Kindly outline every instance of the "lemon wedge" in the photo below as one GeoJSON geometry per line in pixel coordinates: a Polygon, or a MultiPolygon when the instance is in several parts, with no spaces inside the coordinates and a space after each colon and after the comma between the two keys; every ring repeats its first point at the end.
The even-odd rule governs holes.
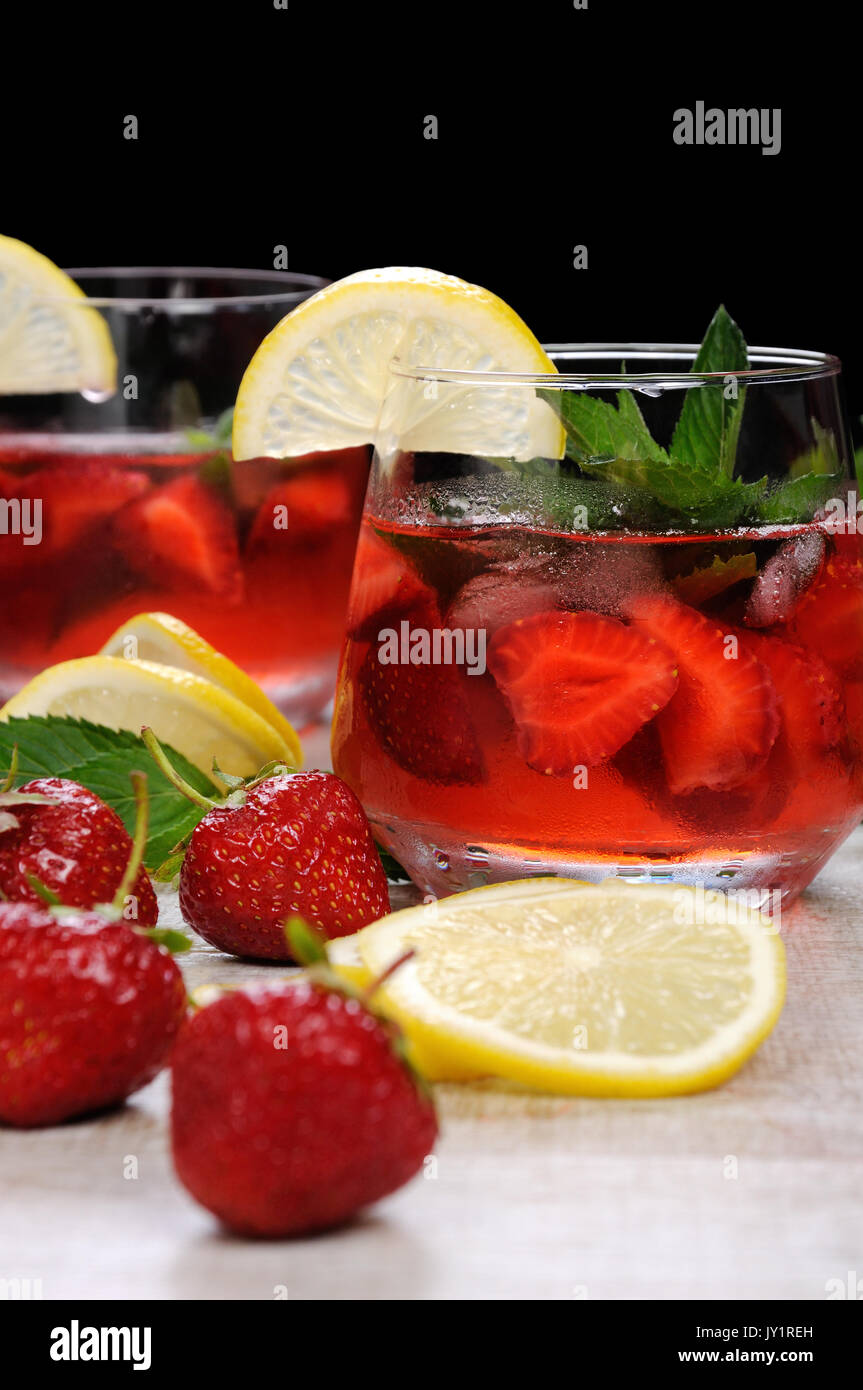
{"type": "MultiPolygon", "coordinates": [[[[248,366],[238,393],[233,426],[233,454],[240,459],[263,456],[288,457],[319,450],[337,450],[373,442],[379,433],[381,411],[393,381],[388,370],[394,357],[404,364],[429,368],[537,374],[556,373],[556,368],[523,321],[505,302],[483,288],[433,270],[392,267],[360,272],[332,284],[299,305],[264,339],[248,366]]],[[[530,387],[446,387],[430,391],[426,382],[409,379],[399,384],[397,404],[388,409],[387,428],[400,449],[464,452],[525,459],[537,456],[561,457],[565,437],[558,416],[530,387]]]]}
{"type": "Polygon", "coordinates": [[[356,948],[369,975],[377,976],[409,948],[416,953],[382,984],[380,1006],[397,1020],[425,1057],[432,1057],[439,1078],[460,1068],[550,1093],[651,1096],[697,1091],[716,1085],[736,1072],[773,1028],[785,997],[784,947],[770,919],[732,898],[678,886],[572,883],[563,879],[499,885],[391,914],[357,933],[356,948]]]}
{"type": "Polygon", "coordinates": [[[236,696],[201,675],[159,663],[100,655],[60,663],[45,669],[7,702],[0,712],[0,720],[50,715],[83,719],[115,729],[140,730],[145,724],[152,728],[159,740],[170,745],[207,774],[211,773],[214,757],[223,771],[238,776],[251,776],[270,760],[293,761],[295,750],[267,720],[236,696]]]}
{"type": "Polygon", "coordinates": [[[116,388],[116,357],[107,323],[98,311],[87,306],[86,296],[70,277],[46,257],[21,241],[0,235],[0,395],[84,391],[98,395],[111,394],[116,388]]]}
{"type": "Polygon", "coordinates": [[[167,613],[147,612],[132,616],[116,630],[101,649],[102,655],[157,663],[202,676],[243,703],[273,727],[289,751],[288,761],[298,768],[302,763],[302,749],[296,731],[250,676],[223,654],[215,649],[198,633],[181,620],[167,613]]]}

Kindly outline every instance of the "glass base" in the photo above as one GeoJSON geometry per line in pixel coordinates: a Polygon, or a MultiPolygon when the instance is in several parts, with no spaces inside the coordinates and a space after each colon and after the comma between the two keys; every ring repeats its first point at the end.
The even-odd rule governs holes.
{"type": "Polygon", "coordinates": [[[808,885],[854,825],[822,831],[816,849],[795,844],[720,854],[668,852],[660,847],[605,855],[588,853],[577,849],[552,849],[486,840],[469,843],[444,827],[381,818],[369,813],[374,836],[406,870],[422,893],[438,898],[488,884],[535,876],[557,875],[595,883],[611,878],[636,883],[681,884],[728,892],[758,893],[763,911],[775,911],[780,904],[788,904],[808,885]]]}

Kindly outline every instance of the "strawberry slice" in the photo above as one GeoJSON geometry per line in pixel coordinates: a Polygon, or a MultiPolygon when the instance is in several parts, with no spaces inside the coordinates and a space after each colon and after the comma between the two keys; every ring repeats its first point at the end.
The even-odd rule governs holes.
{"type": "Polygon", "coordinates": [[[827,562],[817,580],[804,592],[788,629],[793,641],[818,655],[839,673],[858,679],[863,675],[863,559],[847,556],[841,557],[834,555],[827,562]]]}
{"type": "Polygon", "coordinates": [[[282,546],[286,539],[299,540],[321,536],[334,527],[349,524],[355,514],[349,481],[335,472],[321,476],[306,475],[281,480],[268,492],[253,521],[247,545],[250,552],[282,546]]]}
{"type": "MultiPolygon", "coordinates": [[[[463,681],[481,678],[464,676],[456,666],[443,664],[383,664],[379,658],[379,646],[373,642],[359,671],[358,686],[367,717],[382,747],[403,769],[428,782],[447,784],[478,782],[483,775],[482,759],[463,690],[463,681]]],[[[443,627],[440,612],[432,602],[412,608],[409,619],[412,631],[432,632],[443,627]]]]}
{"type": "Polygon", "coordinates": [[[433,591],[422,580],[405,556],[381,538],[369,527],[364,525],[360,533],[355,557],[353,586],[351,596],[348,628],[352,636],[361,640],[374,640],[385,616],[387,625],[416,606],[433,603],[433,591]]]}
{"type": "Polygon", "coordinates": [[[592,767],[614,754],[669,702],[678,684],[672,654],[654,634],[643,634],[614,618],[587,611],[574,613],[549,610],[515,622],[495,633],[489,646],[488,665],[508,701],[517,727],[519,750],[532,768],[547,775],[570,775],[577,766],[592,767]]]}
{"type": "Polygon", "coordinates": [[[838,743],[843,730],[843,696],[841,687],[831,668],[815,654],[777,638],[746,632],[741,637],[747,647],[768,670],[778,696],[782,728],[781,736],[796,761],[818,759],[838,743]]]}
{"type": "Polygon", "coordinates": [[[675,696],[656,718],[669,787],[674,795],[685,794],[699,788],[724,789],[738,785],[764,764],[780,729],[777,695],[767,669],[743,645],[736,634],[727,633],[712,620],[676,600],[659,596],[641,596],[629,602],[628,611],[638,631],[664,641],[674,654],[680,680],[675,696]],[[725,640],[733,634],[733,643],[725,640]]]}
{"type": "Polygon", "coordinates": [[[62,555],[78,545],[104,521],[135,498],[141,497],[149,487],[148,475],[134,468],[109,466],[101,458],[48,466],[12,480],[12,486],[6,490],[6,498],[31,501],[30,521],[34,520],[33,504],[41,503],[41,539],[38,544],[25,546],[21,536],[4,537],[4,546],[0,556],[0,567],[37,559],[42,563],[62,555]]]}
{"type": "Polygon", "coordinates": [[[166,577],[193,581],[205,591],[236,602],[242,595],[242,579],[236,535],[231,510],[220,494],[196,477],[184,477],[173,480],[123,509],[116,519],[116,541],[126,560],[136,573],[150,580],[166,577]]]}

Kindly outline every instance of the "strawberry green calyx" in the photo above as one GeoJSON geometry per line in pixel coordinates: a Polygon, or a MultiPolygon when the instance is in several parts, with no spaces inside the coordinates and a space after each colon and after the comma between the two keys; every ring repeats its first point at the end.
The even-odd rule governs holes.
{"type": "Polygon", "coordinates": [[[212,772],[228,789],[224,798],[208,797],[191,786],[178,772],[170,761],[152,729],[145,725],[141,730],[141,738],[162,773],[181,794],[197,806],[207,811],[222,806],[242,806],[249,790],[272,777],[292,774],[298,770],[279,759],[268,763],[250,778],[244,778],[223,772],[214,758],[212,772]]]}

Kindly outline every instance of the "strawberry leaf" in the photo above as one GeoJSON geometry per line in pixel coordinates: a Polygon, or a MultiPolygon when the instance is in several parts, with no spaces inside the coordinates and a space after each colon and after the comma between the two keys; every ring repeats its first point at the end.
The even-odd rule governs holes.
{"type": "MultiPolygon", "coordinates": [[[[84,720],[51,716],[34,716],[24,719],[14,718],[0,724],[0,767],[10,760],[13,748],[18,745],[18,766],[15,784],[20,785],[36,777],[60,777],[79,782],[116,809],[130,834],[135,830],[135,800],[128,773],[137,769],[147,773],[150,804],[150,826],[144,861],[148,869],[156,869],[202,818],[206,811],[190,802],[170,784],[155,763],[138,734],[127,730],[115,731],[84,720]]],[[[167,748],[168,756],[185,780],[204,795],[218,798],[219,792],[210,779],[175,750],[167,748]]]]}

